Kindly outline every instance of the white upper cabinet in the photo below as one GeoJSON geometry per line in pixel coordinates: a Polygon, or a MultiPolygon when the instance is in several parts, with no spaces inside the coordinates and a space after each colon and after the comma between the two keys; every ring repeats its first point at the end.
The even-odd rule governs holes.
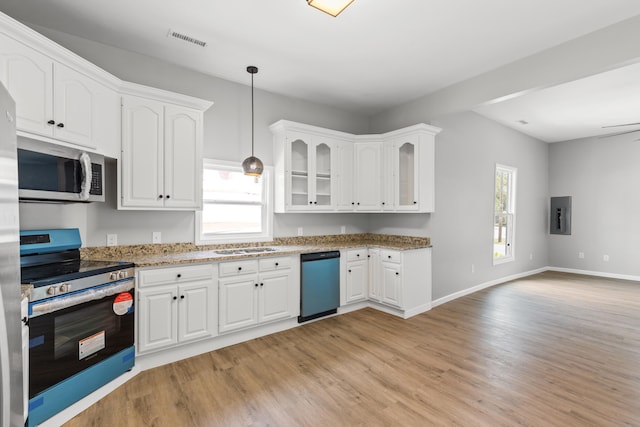
{"type": "Polygon", "coordinates": [[[434,212],[434,202],[435,156],[434,158],[435,135],[438,129],[425,125],[417,125],[387,134],[387,141],[389,152],[387,157],[389,164],[386,170],[388,175],[386,181],[390,185],[389,191],[393,194],[390,198],[394,211],[421,212],[434,212]]]}
{"type": "Polygon", "coordinates": [[[356,211],[380,211],[382,200],[382,190],[381,186],[383,181],[382,168],[382,144],[378,142],[357,142],[354,146],[354,155],[355,159],[354,178],[355,185],[354,198],[355,205],[354,206],[356,211]]]}
{"type": "Polygon", "coordinates": [[[332,210],[334,202],[332,193],[334,177],[332,171],[332,164],[334,156],[335,144],[327,138],[298,132],[291,132],[286,135],[287,143],[286,148],[290,153],[290,167],[286,173],[290,192],[286,202],[289,210],[332,210]]]}
{"type": "Polygon", "coordinates": [[[14,39],[6,34],[0,34],[0,78],[16,102],[17,128],[20,135],[78,145],[111,156],[118,154],[120,130],[118,96],[116,90],[101,83],[91,77],[91,71],[73,68],[14,39]]]}
{"type": "Polygon", "coordinates": [[[313,211],[336,212],[434,212],[434,139],[441,129],[424,124],[420,124],[384,134],[370,135],[355,135],[284,120],[280,120],[269,127],[274,135],[275,189],[275,212],[306,212],[313,211]]]}
{"type": "Polygon", "coordinates": [[[336,181],[337,177],[337,148],[340,142],[339,133],[314,127],[286,121],[280,121],[270,126],[274,136],[274,154],[276,179],[275,212],[332,211],[336,209],[337,189],[336,181]]]}
{"type": "Polygon", "coordinates": [[[121,182],[119,187],[121,191],[119,209],[166,209],[175,210],[200,208],[202,201],[202,112],[188,108],[164,103],[155,100],[125,95],[122,99],[122,164],[120,174],[121,182]]]}

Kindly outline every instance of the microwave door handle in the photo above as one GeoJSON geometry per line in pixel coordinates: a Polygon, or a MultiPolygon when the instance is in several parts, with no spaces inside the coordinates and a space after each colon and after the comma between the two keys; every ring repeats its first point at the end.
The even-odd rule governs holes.
{"type": "Polygon", "coordinates": [[[80,157],[80,162],[82,170],[82,178],[81,191],[79,195],[80,200],[85,201],[89,200],[90,189],[91,191],[92,170],[91,161],[89,155],[85,152],[83,152],[80,157]]]}

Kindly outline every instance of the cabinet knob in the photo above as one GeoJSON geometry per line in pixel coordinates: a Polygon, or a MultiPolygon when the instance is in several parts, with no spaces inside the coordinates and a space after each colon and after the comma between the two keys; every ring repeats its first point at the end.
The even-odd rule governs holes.
{"type": "Polygon", "coordinates": [[[358,203],[357,201],[357,205],[360,205],[359,201],[358,203]]]}
{"type": "Polygon", "coordinates": [[[180,299],[184,299],[185,297],[186,296],[182,295],[181,294],[180,299]]]}
{"type": "Polygon", "coordinates": [[[351,270],[348,270],[349,273],[351,273],[351,270]]]}
{"type": "Polygon", "coordinates": [[[181,278],[181,274],[179,272],[177,275],[177,278],[181,278]]]}
{"type": "Polygon", "coordinates": [[[158,195],[158,198],[161,199],[163,198],[163,195],[158,195]]]}
{"type": "Polygon", "coordinates": [[[311,201],[309,201],[309,204],[313,204],[313,202],[311,201]]]}
{"type": "Polygon", "coordinates": [[[260,283],[261,288],[263,286],[265,285],[262,283],[260,283]]]}
{"type": "Polygon", "coordinates": [[[241,265],[239,268],[238,266],[238,271],[241,271],[242,269],[241,265]]]}
{"type": "Polygon", "coordinates": [[[317,201],[314,201],[314,204],[317,204],[317,201]]]}
{"type": "Polygon", "coordinates": [[[173,300],[177,300],[177,296],[173,296],[172,300],[173,298],[173,300]]]}
{"type": "Polygon", "coordinates": [[[64,124],[63,123],[59,123],[58,122],[57,127],[62,128],[64,128],[64,124]]]}
{"type": "Polygon", "coordinates": [[[280,265],[279,264],[277,261],[275,264],[276,267],[280,265]]]}
{"type": "Polygon", "coordinates": [[[392,258],[391,255],[388,255],[388,259],[391,259],[392,258]]]}
{"type": "Polygon", "coordinates": [[[166,195],[166,199],[169,199],[170,197],[170,195],[166,195]]]}
{"type": "Polygon", "coordinates": [[[413,204],[417,204],[417,201],[413,201],[413,204]]]}
{"type": "Polygon", "coordinates": [[[399,276],[399,272],[396,272],[395,275],[398,276],[399,276]]]}
{"type": "Polygon", "coordinates": [[[385,202],[382,202],[382,205],[385,205],[385,202]]]}
{"type": "Polygon", "coordinates": [[[360,254],[356,254],[357,257],[360,257],[360,254]]]}
{"type": "Polygon", "coordinates": [[[368,258],[370,258],[370,255],[367,255],[368,258]]]}
{"type": "Polygon", "coordinates": [[[47,123],[47,124],[52,125],[56,124],[55,123],[55,121],[53,120],[49,120],[47,123]]]}
{"type": "Polygon", "coordinates": [[[258,283],[255,283],[255,287],[257,288],[258,287],[258,283]]]}
{"type": "Polygon", "coordinates": [[[355,205],[355,202],[350,203],[353,205],[355,205]]]}

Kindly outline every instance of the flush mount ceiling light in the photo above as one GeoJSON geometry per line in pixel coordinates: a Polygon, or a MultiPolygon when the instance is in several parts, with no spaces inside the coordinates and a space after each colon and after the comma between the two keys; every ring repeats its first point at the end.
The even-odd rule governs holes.
{"type": "Polygon", "coordinates": [[[254,156],[254,89],[253,76],[258,72],[258,68],[254,66],[247,66],[247,72],[251,74],[251,131],[251,156],[245,159],[242,164],[243,171],[245,175],[258,177],[262,174],[264,167],[261,160],[254,156]]]}
{"type": "Polygon", "coordinates": [[[355,0],[307,0],[308,5],[320,10],[334,17],[335,17],[339,14],[355,0]]]}

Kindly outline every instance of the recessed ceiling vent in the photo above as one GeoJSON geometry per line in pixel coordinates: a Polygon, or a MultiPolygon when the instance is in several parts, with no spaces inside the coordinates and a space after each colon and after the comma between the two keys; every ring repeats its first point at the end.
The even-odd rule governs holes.
{"type": "Polygon", "coordinates": [[[168,33],[168,37],[172,37],[197,45],[201,47],[205,47],[207,43],[203,41],[197,39],[181,33],[176,32],[170,29],[168,33]]]}

